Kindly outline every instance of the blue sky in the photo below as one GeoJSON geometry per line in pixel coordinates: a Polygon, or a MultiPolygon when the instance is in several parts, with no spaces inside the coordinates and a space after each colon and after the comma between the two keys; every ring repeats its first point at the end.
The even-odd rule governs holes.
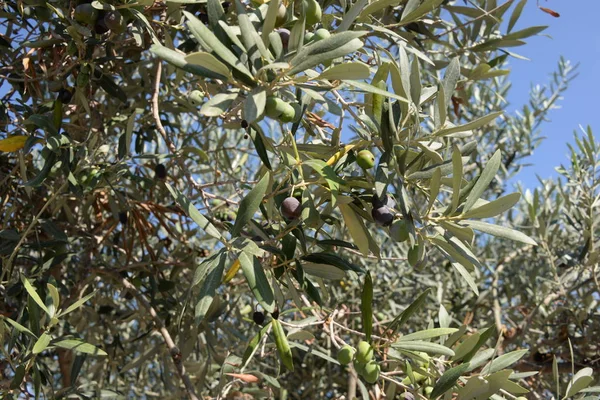
{"type": "Polygon", "coordinates": [[[513,83],[509,100],[512,109],[526,102],[531,84],[544,84],[555,69],[561,55],[575,64],[580,63],[578,71],[579,75],[571,84],[560,104],[561,108],[551,111],[550,121],[541,126],[542,136],[546,137],[542,144],[527,161],[534,165],[524,168],[515,181],[521,181],[526,188],[534,188],[538,183],[536,175],[546,178],[559,176],[553,169],[560,164],[567,162],[568,151],[566,143],[573,143],[573,130],[579,130],[579,125],[590,125],[596,138],[600,138],[600,102],[598,98],[600,91],[600,31],[597,26],[600,13],[600,0],[540,0],[540,6],[550,8],[560,13],[560,18],[554,18],[538,9],[535,1],[530,0],[514,30],[537,25],[550,25],[544,33],[552,37],[541,36],[529,38],[526,46],[512,49],[532,61],[511,59],[512,72],[510,78],[513,83]]]}

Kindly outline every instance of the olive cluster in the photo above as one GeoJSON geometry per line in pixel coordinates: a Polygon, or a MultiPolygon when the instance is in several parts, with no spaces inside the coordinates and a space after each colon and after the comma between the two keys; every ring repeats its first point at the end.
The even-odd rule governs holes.
{"type": "Polygon", "coordinates": [[[89,3],[84,3],[78,5],[74,10],[73,17],[76,21],[89,27],[97,34],[103,34],[110,31],[117,34],[123,33],[126,28],[126,23],[121,13],[116,10],[108,10],[110,11],[98,10],[89,3]]]}
{"type": "Polygon", "coordinates": [[[374,384],[378,380],[380,373],[380,366],[373,358],[373,348],[367,341],[360,341],[356,349],[349,345],[345,345],[338,351],[337,358],[341,365],[348,365],[352,363],[356,371],[367,383],[374,384]]]}

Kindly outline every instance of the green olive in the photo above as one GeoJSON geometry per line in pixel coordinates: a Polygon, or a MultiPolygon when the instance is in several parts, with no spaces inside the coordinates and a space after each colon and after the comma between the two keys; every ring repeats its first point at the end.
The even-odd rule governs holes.
{"type": "Polygon", "coordinates": [[[331,36],[331,34],[327,29],[321,28],[314,33],[313,41],[316,42],[327,38],[331,36]]]}
{"type": "Polygon", "coordinates": [[[364,370],[366,365],[367,364],[359,362],[355,357],[353,364],[354,368],[357,373],[357,374],[362,376],[364,374],[364,370]]]}
{"type": "Polygon", "coordinates": [[[96,22],[98,15],[98,10],[94,8],[91,4],[85,3],[77,6],[74,11],[74,19],[78,22],[89,25],[93,26],[96,22]]]}
{"type": "Polygon", "coordinates": [[[380,367],[375,361],[371,361],[365,365],[363,376],[366,382],[373,384],[378,380],[380,372],[380,367]]]}
{"type": "Polygon", "coordinates": [[[321,21],[322,15],[322,10],[320,4],[315,0],[308,0],[306,4],[305,14],[306,16],[306,24],[309,26],[313,25],[321,21]]]}
{"type": "Polygon", "coordinates": [[[188,95],[188,99],[192,105],[197,106],[203,103],[204,99],[204,94],[202,91],[198,90],[192,90],[188,95]]]}
{"type": "Polygon", "coordinates": [[[410,249],[409,249],[407,257],[409,264],[414,267],[418,262],[419,260],[419,247],[420,246],[416,245],[415,246],[410,249]]]}
{"type": "Polygon", "coordinates": [[[394,241],[399,242],[403,242],[409,239],[409,230],[407,225],[404,220],[396,220],[392,225],[390,229],[390,236],[394,241]]]}
{"type": "Polygon", "coordinates": [[[338,351],[337,358],[341,365],[348,365],[352,362],[356,350],[351,346],[349,345],[345,345],[338,351]]]}
{"type": "Polygon", "coordinates": [[[267,98],[265,110],[265,114],[271,118],[278,119],[282,122],[293,122],[296,118],[296,109],[290,104],[281,99],[274,96],[271,96],[267,98]]]}
{"type": "Polygon", "coordinates": [[[287,11],[286,7],[282,4],[280,4],[280,5],[277,12],[276,21],[276,25],[274,26],[278,27],[282,26],[287,20],[287,11]]]}
{"type": "Polygon", "coordinates": [[[357,155],[356,159],[357,163],[360,167],[364,169],[368,169],[372,168],[375,164],[375,158],[373,154],[368,150],[364,149],[366,150],[361,150],[357,155]]]}
{"type": "Polygon", "coordinates": [[[311,41],[315,38],[315,34],[312,32],[308,32],[305,34],[304,41],[305,43],[309,43],[311,41]]]}
{"type": "Polygon", "coordinates": [[[357,347],[357,351],[356,358],[360,363],[366,364],[373,359],[373,349],[371,345],[367,342],[365,341],[360,341],[357,347]]]}

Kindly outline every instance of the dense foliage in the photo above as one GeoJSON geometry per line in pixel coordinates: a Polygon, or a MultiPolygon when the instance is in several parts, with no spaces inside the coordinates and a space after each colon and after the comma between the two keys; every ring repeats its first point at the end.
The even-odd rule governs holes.
{"type": "MultiPolygon", "coordinates": [[[[513,51],[546,27],[526,27],[519,18],[527,0],[402,0],[223,2],[216,0],[119,1],[11,0],[2,3],[0,143],[0,313],[0,392],[7,398],[125,398],[434,399],[595,398],[594,371],[600,369],[597,339],[600,334],[597,207],[600,196],[598,169],[600,147],[589,128],[579,133],[568,164],[559,168],[563,179],[542,182],[536,190],[512,189],[509,183],[541,140],[541,128],[577,71],[562,58],[548,85],[532,88],[530,101],[513,113],[506,112],[511,58],[523,57],[513,51]]],[[[551,20],[556,11],[541,7],[551,20]]]]}

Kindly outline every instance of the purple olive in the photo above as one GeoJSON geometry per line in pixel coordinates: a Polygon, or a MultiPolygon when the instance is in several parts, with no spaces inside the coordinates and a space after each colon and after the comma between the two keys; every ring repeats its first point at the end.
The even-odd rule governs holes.
{"type": "Polygon", "coordinates": [[[288,197],[282,202],[281,207],[281,212],[284,217],[291,220],[294,220],[300,217],[302,210],[301,204],[299,200],[294,197],[288,197]]]}
{"type": "Polygon", "coordinates": [[[276,30],[277,32],[280,36],[282,44],[284,49],[287,49],[290,37],[290,32],[289,30],[284,28],[281,28],[276,30]]]}
{"type": "Polygon", "coordinates": [[[157,164],[155,167],[155,176],[156,178],[161,180],[165,180],[167,176],[167,170],[164,164],[157,164]]]}
{"type": "Polygon", "coordinates": [[[394,215],[387,206],[383,206],[378,208],[374,208],[372,211],[372,216],[375,221],[378,225],[387,226],[391,225],[393,221],[394,215]]]}
{"type": "Polygon", "coordinates": [[[264,313],[259,311],[255,311],[253,314],[253,321],[257,324],[262,326],[265,320],[265,315],[264,313]]]}

